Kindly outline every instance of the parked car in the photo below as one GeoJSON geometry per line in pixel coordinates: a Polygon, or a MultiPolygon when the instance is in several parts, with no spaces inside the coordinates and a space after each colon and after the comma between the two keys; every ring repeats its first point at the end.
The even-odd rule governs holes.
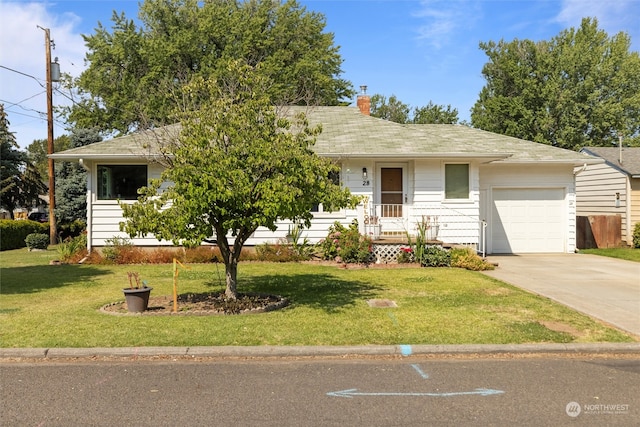
{"type": "Polygon", "coordinates": [[[42,223],[46,223],[49,222],[49,218],[48,213],[44,212],[32,212],[28,214],[28,219],[34,221],[42,223]]]}

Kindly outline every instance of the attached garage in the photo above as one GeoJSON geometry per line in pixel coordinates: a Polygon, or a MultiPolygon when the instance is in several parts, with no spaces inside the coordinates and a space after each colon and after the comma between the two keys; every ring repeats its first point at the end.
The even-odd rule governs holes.
{"type": "Polygon", "coordinates": [[[567,226],[566,222],[565,195],[565,188],[494,188],[492,192],[492,207],[490,229],[493,253],[535,253],[566,252],[566,234],[567,226]]]}

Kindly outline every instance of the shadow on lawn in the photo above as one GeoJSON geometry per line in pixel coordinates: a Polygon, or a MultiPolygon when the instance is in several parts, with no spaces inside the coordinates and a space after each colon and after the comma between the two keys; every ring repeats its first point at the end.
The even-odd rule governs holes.
{"type": "Polygon", "coordinates": [[[291,306],[307,306],[324,310],[328,312],[334,312],[355,305],[356,301],[370,299],[376,296],[375,291],[381,288],[363,282],[342,280],[334,276],[326,274],[291,274],[287,275],[264,275],[246,278],[242,278],[238,288],[239,292],[250,292],[280,295],[288,299],[291,306]]]}
{"type": "Polygon", "coordinates": [[[43,266],[30,266],[2,268],[0,273],[1,283],[0,294],[24,294],[35,293],[40,291],[88,281],[95,277],[110,273],[94,267],[73,265],[62,265],[54,266],[47,265],[43,266]]]}

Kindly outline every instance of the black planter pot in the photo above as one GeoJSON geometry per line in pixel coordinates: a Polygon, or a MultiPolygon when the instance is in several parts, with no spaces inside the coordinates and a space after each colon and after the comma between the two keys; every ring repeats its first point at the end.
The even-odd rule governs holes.
{"type": "Polygon", "coordinates": [[[128,311],[131,312],[143,312],[147,309],[148,305],[149,295],[153,287],[143,287],[141,288],[124,288],[123,290],[128,311]]]}

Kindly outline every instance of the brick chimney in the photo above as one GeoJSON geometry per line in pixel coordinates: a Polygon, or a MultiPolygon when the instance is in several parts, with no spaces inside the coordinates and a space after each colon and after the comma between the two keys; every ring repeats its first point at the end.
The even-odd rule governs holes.
{"type": "Polygon", "coordinates": [[[367,86],[365,85],[360,85],[361,92],[357,98],[357,105],[363,115],[370,115],[370,110],[371,104],[369,95],[366,94],[367,86]]]}

